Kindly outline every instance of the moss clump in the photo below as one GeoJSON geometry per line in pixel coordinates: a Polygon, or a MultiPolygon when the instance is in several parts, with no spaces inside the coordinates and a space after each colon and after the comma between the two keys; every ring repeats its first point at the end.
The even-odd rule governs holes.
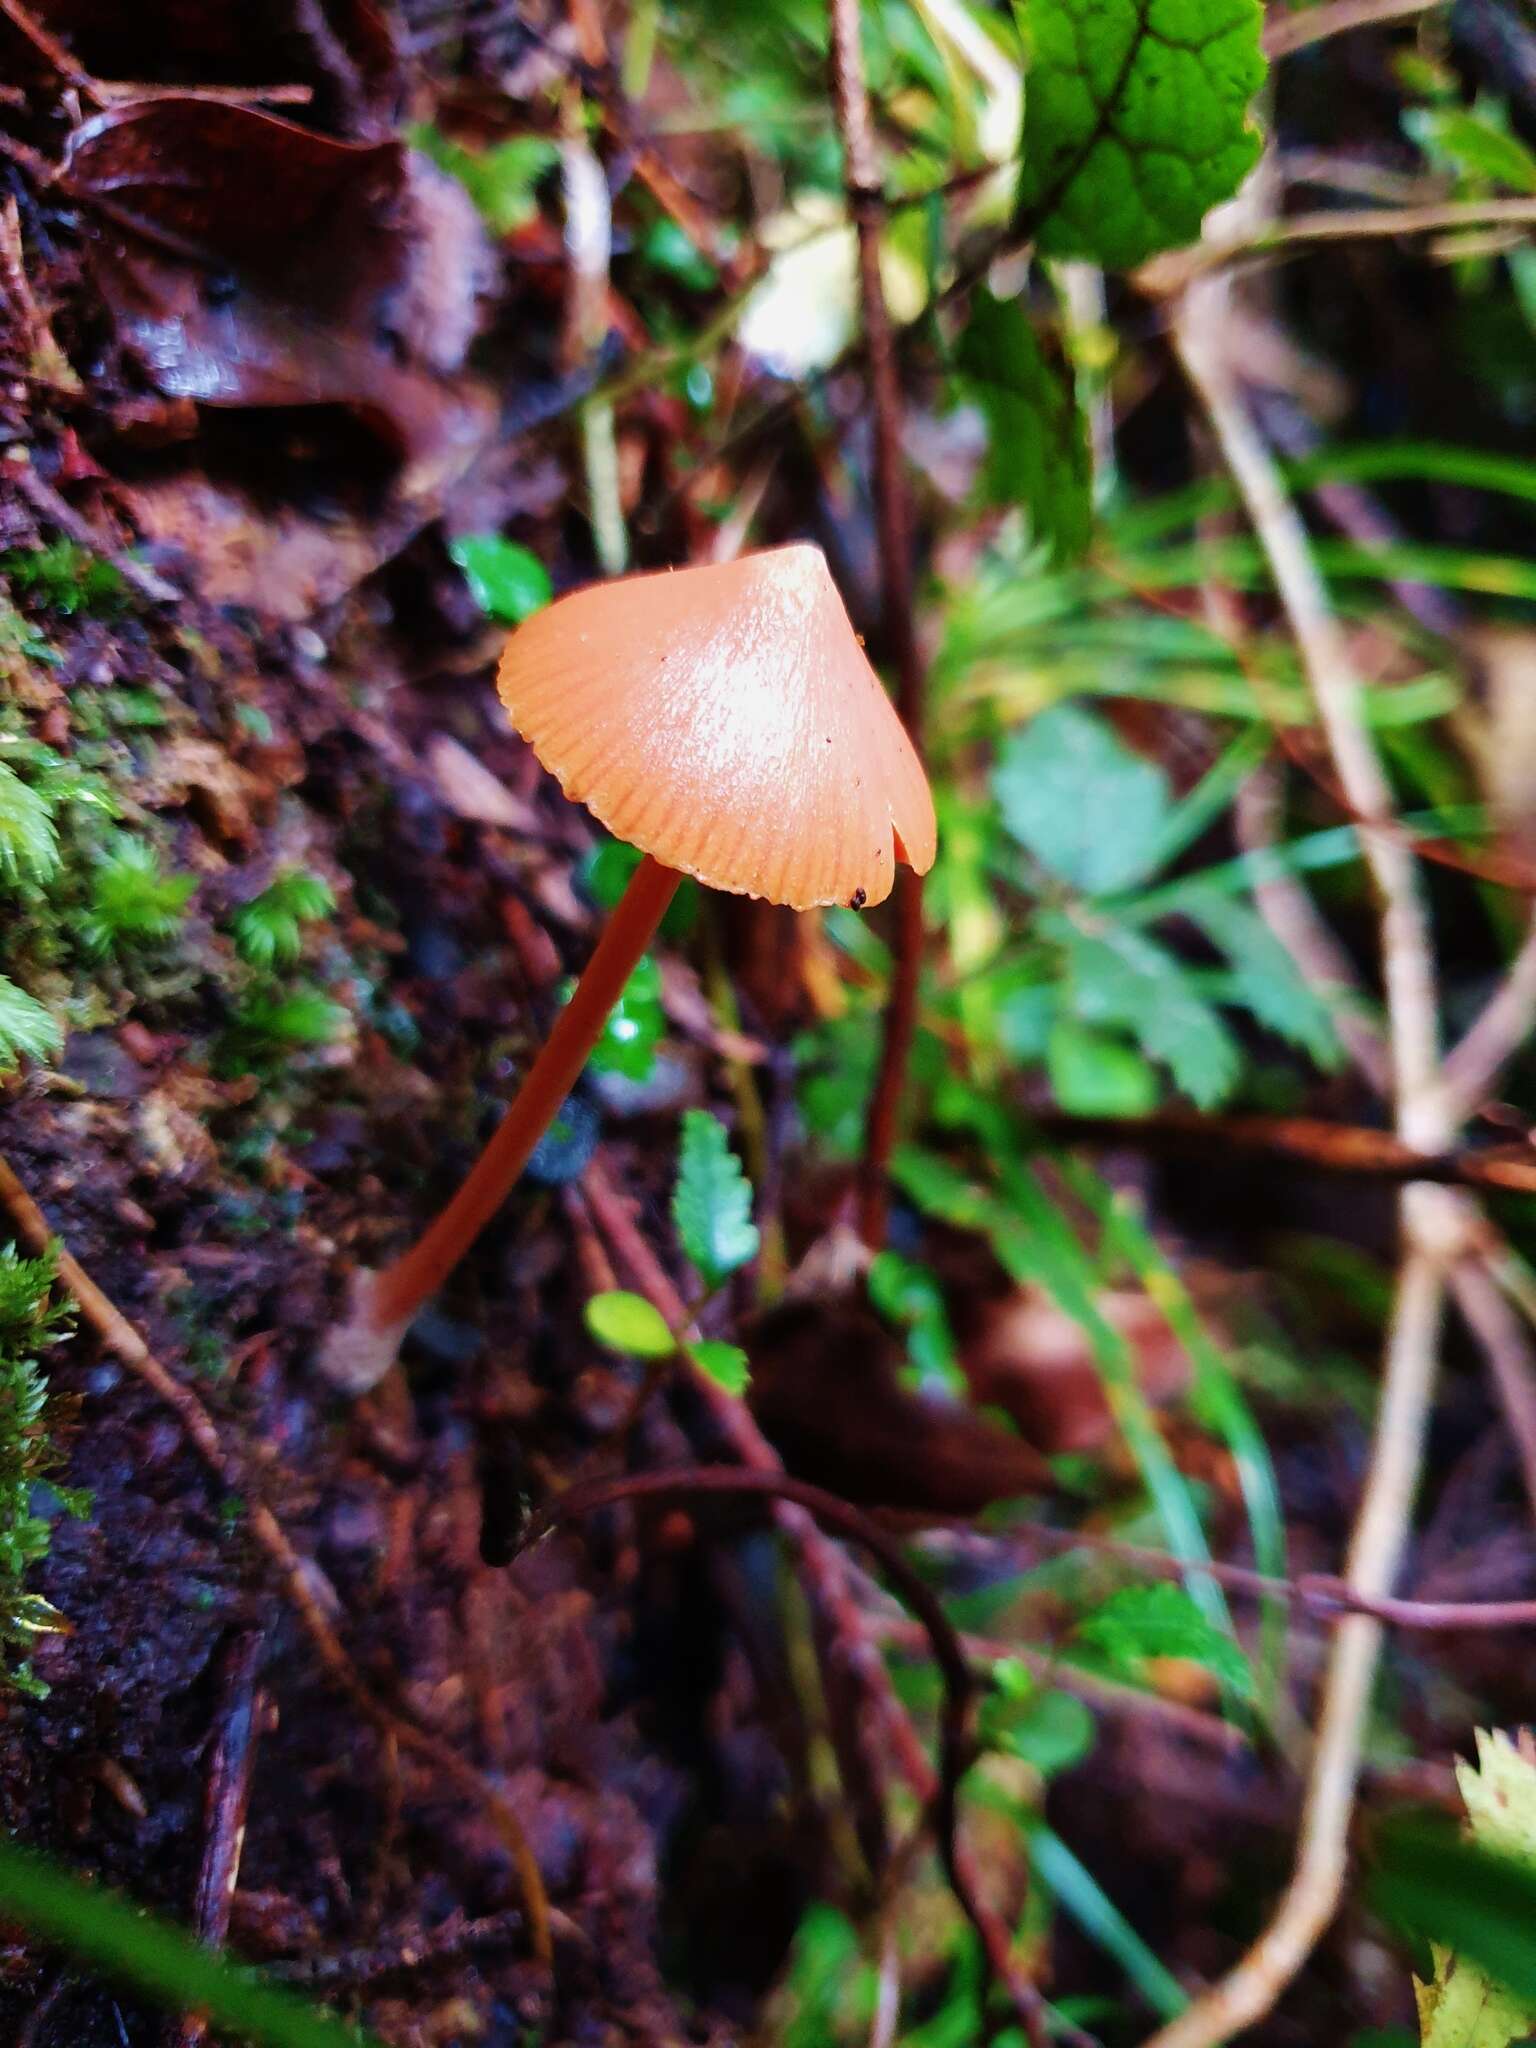
{"type": "MultiPolygon", "coordinates": [[[[51,1532],[50,1519],[36,1511],[36,1490],[63,1462],[56,1438],[64,1417],[64,1402],[51,1392],[37,1355],[66,1336],[73,1312],[54,1298],[54,1259],[26,1259],[11,1245],[0,1246],[0,1684],[40,1696],[46,1689],[30,1669],[29,1654],[38,1636],[60,1628],[58,1612],[42,1597],[27,1590],[27,1575],[48,1552],[51,1532]]],[[[64,1510],[77,1513],[83,1506],[82,1495],[54,1487],[54,1497],[64,1510]]]]}

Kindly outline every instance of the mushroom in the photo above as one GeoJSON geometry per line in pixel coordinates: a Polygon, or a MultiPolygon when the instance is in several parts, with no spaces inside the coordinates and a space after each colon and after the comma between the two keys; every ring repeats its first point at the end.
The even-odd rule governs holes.
{"type": "Polygon", "coordinates": [[[644,855],[573,993],[490,1142],[452,1200],[414,1246],[383,1270],[356,1275],[349,1318],[327,1338],[320,1364],[333,1383],[358,1393],[375,1383],[394,1360],[402,1334],[500,1206],[581,1073],[596,1039],[685,874],[717,890],[760,897],[798,909],[841,903],[860,909],[889,895],[898,858],[925,873],[935,856],[935,815],[922,764],[858,641],[819,548],[799,543],[721,564],[612,580],[566,597],[527,620],[506,644],[498,690],[514,725],[569,796],[644,855]]]}

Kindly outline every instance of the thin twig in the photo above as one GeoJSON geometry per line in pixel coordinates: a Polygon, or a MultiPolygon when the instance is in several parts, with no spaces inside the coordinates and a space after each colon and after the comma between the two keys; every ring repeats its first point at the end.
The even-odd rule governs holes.
{"type": "MultiPolygon", "coordinates": [[[[899,712],[921,755],[925,677],[914,621],[911,511],[902,458],[902,408],[896,345],[880,271],[880,244],[885,208],[862,59],[859,0],[829,0],[834,113],[843,150],[846,188],[856,231],[862,324],[868,360],[873,439],[873,489],[882,574],[884,630],[897,668],[899,712]]],[[[861,1231],[872,1249],[883,1243],[888,1196],[887,1177],[917,1013],[917,986],[923,932],[921,879],[903,865],[897,873],[892,970],[880,1059],[866,1125],[861,1181],[861,1231]]]]}
{"type": "Polygon", "coordinates": [[[104,560],[143,598],[155,604],[176,602],[181,596],[177,589],[130,555],[116,548],[39,475],[29,459],[5,462],[3,473],[27,499],[41,518],[76,544],[104,560]]]}
{"type": "Polygon", "coordinates": [[[1275,61],[1297,50],[1349,31],[1392,23],[1430,11],[1440,0],[1325,0],[1322,4],[1297,12],[1271,12],[1263,30],[1263,44],[1266,55],[1275,61]]]}
{"type": "Polygon", "coordinates": [[[1155,289],[1179,288],[1198,276],[1227,267],[1241,260],[1281,254],[1294,249],[1343,241],[1386,239],[1503,227],[1536,227],[1536,198],[1521,196],[1398,207],[1327,210],[1299,214],[1267,224],[1257,231],[1206,241],[1190,251],[1156,259],[1138,275],[1155,289]]]}
{"type": "MultiPolygon", "coordinates": [[[[1392,1075],[1386,1040],[1361,1010],[1356,999],[1358,984],[1348,955],[1316,908],[1309,893],[1296,878],[1278,869],[1253,887],[1256,905],[1277,939],[1301,968],[1305,981],[1327,1001],[1335,1031],[1348,1056],[1379,1096],[1387,1093],[1392,1075]]],[[[1277,845],[1281,779],[1273,767],[1265,766],[1248,778],[1239,791],[1234,807],[1234,828],[1245,853],[1265,852],[1277,845]]]]}
{"type": "Polygon", "coordinates": [[[241,1472],[223,1445],[209,1410],[193,1391],[178,1381],[49,1227],[46,1218],[6,1160],[0,1156],[0,1202],[21,1240],[35,1256],[54,1255],[58,1278],[101,1343],[173,1412],[197,1454],[225,1489],[246,1499],[251,1534],[269,1559],[325,1672],[381,1734],[421,1757],[487,1809],[509,1851],[518,1875],[533,1953],[547,1967],[552,1967],[553,1949],[548,1899],[529,1840],[505,1795],[439,1737],[379,1699],[361,1678],[315,1592],[319,1573],[298,1554],[272,1510],[252,1494],[250,1476],[241,1472]]]}
{"type": "Polygon", "coordinates": [[[1523,1320],[1512,1307],[1487,1263],[1479,1258],[1460,1261],[1449,1276],[1455,1301],[1484,1355],[1517,1449],[1524,1489],[1532,1509],[1536,1514],[1536,1356],[1523,1320]]]}
{"type": "MultiPolygon", "coordinates": [[[[1297,513],[1241,398],[1226,350],[1228,291],[1219,279],[1192,284],[1175,309],[1174,340],[1266,557],[1313,692],[1337,776],[1360,825],[1361,847],[1378,896],[1396,1132],[1405,1143],[1429,1154],[1448,1151],[1452,1137],[1438,1109],[1439,1058],[1435,967],[1414,855],[1391,830],[1392,793],[1361,710],[1362,689],[1297,513]]],[[[1354,1612],[1338,1625],[1329,1657],[1292,1878],[1267,1927],[1235,1968],[1154,2036],[1149,2048],[1210,2048],[1261,2018],[1302,1965],[1335,1913],[1342,1889],[1366,1716],[1383,1633],[1380,1619],[1354,1612]]],[[[1435,1372],[1448,1265],[1466,1240],[1466,1198],[1415,1182],[1399,1198],[1403,1253],[1371,1454],[1343,1576],[1355,1597],[1373,1601],[1389,1597],[1404,1549],[1435,1372]]]]}
{"type": "Polygon", "coordinates": [[[1492,998],[1457,1044],[1448,1052],[1443,1066],[1441,1112],[1447,1122],[1458,1125],[1466,1121],[1485,1100],[1503,1068],[1536,1027],[1536,924],[1536,918],[1492,998]]]}
{"type": "MultiPolygon", "coordinates": [[[[264,1704],[257,1682],[264,1645],[263,1633],[255,1629],[238,1634],[224,1654],[215,1732],[210,1750],[204,1803],[205,1837],[192,1924],[199,1941],[210,1948],[222,1948],[228,1935],[232,1903],[238,1879],[264,1704]]],[[[168,2048],[199,2048],[207,2033],[207,2015],[194,2012],[169,2024],[168,2048]]]]}

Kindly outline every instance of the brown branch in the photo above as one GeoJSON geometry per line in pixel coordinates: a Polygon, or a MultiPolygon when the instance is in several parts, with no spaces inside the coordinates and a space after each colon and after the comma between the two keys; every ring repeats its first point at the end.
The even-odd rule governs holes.
{"type": "MultiPolygon", "coordinates": [[[[911,509],[902,462],[902,404],[896,346],[880,273],[880,242],[885,210],[862,58],[859,0],[829,0],[834,114],[843,150],[847,193],[856,231],[860,295],[872,411],[874,504],[882,570],[884,630],[897,668],[897,707],[921,756],[925,677],[914,621],[911,509]]],[[[923,932],[921,879],[902,865],[896,879],[892,977],[878,1070],[867,1120],[861,1178],[861,1230],[867,1244],[876,1249],[884,1240],[888,1198],[887,1177],[917,1014],[917,985],[923,932]]]]}
{"type": "Polygon", "coordinates": [[[1272,1117],[1244,1114],[1198,1116],[1171,1109],[1142,1117],[1081,1116],[1042,1107],[1027,1112],[1042,1134],[1064,1143],[1113,1145],[1141,1151],[1208,1158],[1213,1148],[1236,1156],[1290,1160],[1300,1167],[1335,1176],[1401,1185],[1419,1182],[1536,1194],[1536,1151],[1526,1147],[1422,1153],[1389,1132],[1306,1117],[1272,1117]]]}
{"type": "Polygon", "coordinates": [[[250,1531],[270,1562],[325,1672],[361,1713],[385,1737],[424,1759],[489,1812],[510,1854],[519,1879],[534,1955],[548,1969],[554,1960],[548,1898],[528,1839],[506,1795],[439,1737],[379,1699],[361,1678],[315,1592],[319,1573],[297,1553],[273,1511],[253,1493],[251,1475],[242,1472],[223,1445],[211,1413],[195,1393],[178,1381],[69,1251],[56,1238],[40,1209],[5,1159],[0,1156],[0,1203],[22,1243],[36,1256],[54,1255],[58,1276],[101,1343],[175,1414],[193,1448],[223,1488],[246,1499],[250,1531]]]}

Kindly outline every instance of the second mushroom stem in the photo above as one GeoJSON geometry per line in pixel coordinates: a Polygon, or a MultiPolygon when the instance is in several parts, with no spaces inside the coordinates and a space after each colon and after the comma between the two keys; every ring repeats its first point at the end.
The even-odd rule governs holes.
{"type": "Polygon", "coordinates": [[[580,1075],[611,1011],[653,937],[683,877],[647,855],[636,869],[576,987],[496,1131],[450,1203],[410,1250],[373,1277],[369,1307],[375,1329],[405,1326],[435,1292],[504,1201],[580,1075]]]}

